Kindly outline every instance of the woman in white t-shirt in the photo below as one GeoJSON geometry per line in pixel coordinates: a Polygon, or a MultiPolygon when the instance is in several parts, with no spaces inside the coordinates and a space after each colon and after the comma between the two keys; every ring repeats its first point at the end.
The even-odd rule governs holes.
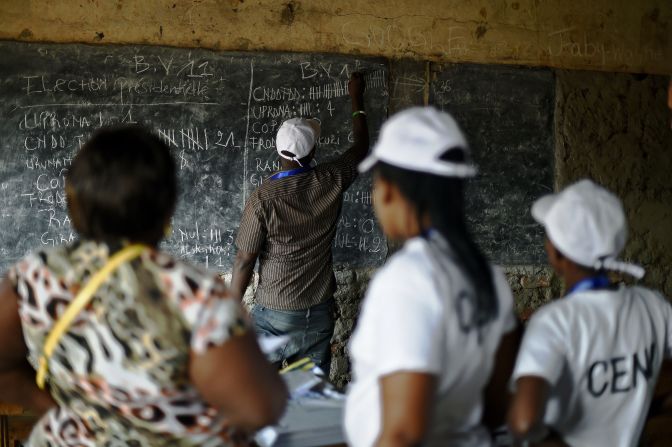
{"type": "Polygon", "coordinates": [[[485,423],[495,425],[501,421],[508,401],[506,389],[518,342],[512,296],[503,274],[489,265],[465,228],[463,180],[475,174],[475,168],[466,162],[469,146],[452,116],[432,108],[412,108],[397,114],[384,125],[373,154],[360,165],[360,171],[374,170],[374,207],[384,232],[390,239],[406,241],[404,245],[377,274],[369,287],[350,346],[354,376],[347,398],[345,424],[348,441],[352,446],[439,446],[490,446],[492,441],[485,423]]]}
{"type": "Polygon", "coordinates": [[[641,279],[644,273],[641,267],[616,260],[627,239],[626,219],[619,198],[590,180],[581,180],[557,194],[541,197],[532,208],[532,216],[545,227],[547,238],[546,246],[549,262],[568,289],[566,297],[545,306],[534,314],[525,332],[513,375],[516,391],[509,417],[511,432],[521,442],[553,441],[553,445],[626,447],[637,445],[646,417],[663,359],[672,357],[672,306],[657,292],[638,286],[619,286],[611,283],[607,271],[623,272],[641,279]]]}

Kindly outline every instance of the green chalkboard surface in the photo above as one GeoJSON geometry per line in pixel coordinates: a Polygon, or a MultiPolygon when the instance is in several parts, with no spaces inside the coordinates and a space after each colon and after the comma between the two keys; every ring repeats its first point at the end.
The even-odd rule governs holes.
{"type": "MultiPolygon", "coordinates": [[[[63,187],[64,177],[74,155],[92,132],[102,126],[119,123],[141,123],[153,129],[171,147],[179,168],[180,193],[171,236],[164,243],[164,248],[177,255],[215,270],[230,270],[234,250],[233,243],[244,204],[252,191],[279,168],[274,143],[275,132],[283,120],[296,116],[318,117],[323,129],[318,146],[318,162],[334,157],[350,146],[352,140],[350,110],[347,81],[352,70],[364,70],[367,82],[366,103],[373,142],[387,113],[387,65],[385,61],[330,55],[213,52],[208,50],[141,46],[96,46],[0,42],[0,264],[2,271],[33,248],[70,242],[76,237],[67,216],[63,187]]],[[[345,194],[343,211],[333,249],[335,263],[356,266],[379,266],[386,254],[386,243],[373,215],[370,192],[371,178],[362,176],[345,194]]]]}

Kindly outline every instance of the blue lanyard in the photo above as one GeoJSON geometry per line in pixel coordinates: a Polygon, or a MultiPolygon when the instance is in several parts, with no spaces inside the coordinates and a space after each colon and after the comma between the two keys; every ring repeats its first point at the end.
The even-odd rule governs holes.
{"type": "Polygon", "coordinates": [[[608,277],[604,275],[600,275],[598,276],[592,277],[584,279],[573,285],[568,291],[566,295],[569,295],[578,292],[599,289],[608,287],[611,283],[608,277]]]}
{"type": "Polygon", "coordinates": [[[432,237],[431,236],[437,231],[432,227],[429,228],[421,231],[421,236],[426,239],[428,240],[432,237]]]}
{"type": "Polygon", "coordinates": [[[282,171],[275,174],[270,177],[270,179],[275,180],[284,178],[304,173],[309,171],[313,169],[309,166],[305,167],[302,167],[287,171],[282,171]]]}

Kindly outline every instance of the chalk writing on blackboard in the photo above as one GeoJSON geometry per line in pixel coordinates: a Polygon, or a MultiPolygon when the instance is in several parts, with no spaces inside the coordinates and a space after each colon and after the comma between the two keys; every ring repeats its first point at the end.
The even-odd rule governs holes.
{"type": "MultiPolygon", "coordinates": [[[[32,248],[69,243],[77,237],[68,216],[63,187],[68,166],[92,132],[103,126],[126,123],[149,125],[172,150],[179,169],[180,196],[170,235],[163,246],[176,255],[218,270],[229,270],[234,252],[233,243],[242,209],[249,194],[279,168],[273,139],[281,122],[293,116],[310,116],[321,120],[323,131],[318,144],[318,161],[328,160],[349,147],[352,141],[347,80],[352,70],[366,71],[369,124],[374,138],[387,112],[387,65],[379,60],[361,60],[338,56],[281,54],[221,53],[211,51],[135,46],[130,47],[32,44],[1,42],[0,91],[2,102],[0,184],[2,269],[7,267],[32,248]]],[[[370,178],[363,177],[345,195],[343,219],[374,223],[364,226],[339,225],[333,252],[335,262],[361,266],[381,264],[387,249],[373,215],[370,199],[370,178]],[[364,242],[354,244],[348,241],[364,237],[364,242]]]]}

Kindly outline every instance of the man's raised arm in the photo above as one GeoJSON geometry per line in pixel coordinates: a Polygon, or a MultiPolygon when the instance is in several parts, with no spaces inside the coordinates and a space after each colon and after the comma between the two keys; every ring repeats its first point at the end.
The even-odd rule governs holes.
{"type": "Polygon", "coordinates": [[[367,156],[369,148],[369,136],[363,97],[365,86],[364,75],[359,72],[353,72],[348,85],[348,89],[352,104],[353,128],[354,144],[347,152],[357,164],[367,156]]]}

